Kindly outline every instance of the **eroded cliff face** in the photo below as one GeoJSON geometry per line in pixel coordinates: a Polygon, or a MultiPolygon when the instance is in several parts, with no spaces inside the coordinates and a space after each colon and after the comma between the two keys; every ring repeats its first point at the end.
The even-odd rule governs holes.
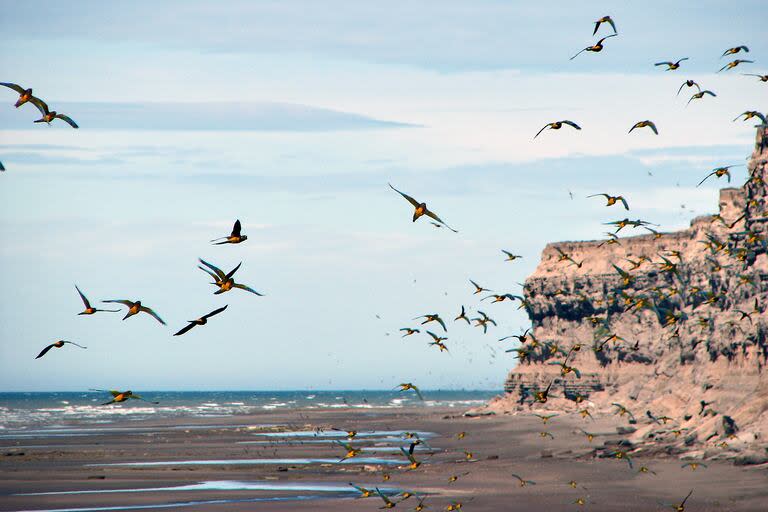
{"type": "Polygon", "coordinates": [[[752,177],[743,187],[720,190],[719,214],[695,218],[688,230],[658,235],[639,227],[634,231],[648,234],[620,239],[618,244],[601,241],[551,243],[544,249],[538,269],[525,281],[525,299],[534,335],[521,344],[520,363],[509,375],[505,385],[507,396],[490,405],[491,409],[518,410],[537,408],[611,412],[613,402],[624,404],[637,418],[635,441],[665,438],[665,432],[678,431],[665,439],[691,447],[714,449],[717,442],[721,453],[768,443],[768,378],[764,367],[768,362],[768,252],[768,202],[765,182],[768,178],[768,125],[758,126],[757,143],[748,165],[752,177]],[[532,401],[532,392],[544,389],[551,381],[554,398],[543,404],[532,401]],[[656,417],[667,416],[674,419],[661,426],[646,416],[647,409],[656,417]],[[569,353],[566,366],[578,369],[566,374],[561,364],[569,353]]]}

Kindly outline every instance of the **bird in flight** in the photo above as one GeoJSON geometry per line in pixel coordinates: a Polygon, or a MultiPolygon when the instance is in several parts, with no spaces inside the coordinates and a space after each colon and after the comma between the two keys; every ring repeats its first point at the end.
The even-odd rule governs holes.
{"type": "Polygon", "coordinates": [[[142,305],[141,301],[119,300],[104,300],[103,303],[119,303],[129,308],[125,316],[122,320],[124,320],[141,312],[147,313],[153,317],[163,325],[167,324],[162,320],[159,315],[152,310],[152,309],[142,305]]]}
{"type": "Polygon", "coordinates": [[[228,305],[217,309],[197,319],[190,321],[188,321],[188,325],[184,327],[176,333],[175,332],[174,336],[178,336],[182,335],[186,333],[196,326],[201,325],[207,324],[207,319],[220,313],[227,309],[228,305]]]}
{"type": "Polygon", "coordinates": [[[698,91],[702,91],[699,85],[693,80],[686,80],[680,87],[677,94],[679,96],[680,92],[682,91],[683,87],[696,87],[698,91]]]}
{"type": "Polygon", "coordinates": [[[561,129],[565,125],[569,125],[577,130],[581,130],[581,127],[572,121],[566,120],[551,122],[547,124],[537,132],[537,133],[534,137],[534,139],[538,137],[545,129],[557,130],[561,129]]]}
{"type": "Polygon", "coordinates": [[[624,406],[618,403],[613,403],[611,404],[617,408],[617,409],[614,414],[619,414],[619,416],[621,416],[628,415],[631,420],[635,422],[635,417],[633,413],[628,409],[624,406]]]}
{"type": "Polygon", "coordinates": [[[470,320],[466,315],[465,307],[462,304],[460,314],[453,321],[464,320],[469,324],[471,324],[470,320]]]}
{"type": "Polygon", "coordinates": [[[724,52],[721,56],[721,58],[727,55],[732,55],[740,52],[743,51],[748,54],[749,50],[747,46],[741,45],[742,46],[733,47],[726,50],[724,52]]]}
{"type": "Polygon", "coordinates": [[[746,111],[733,119],[733,123],[734,122],[743,116],[744,116],[743,122],[755,117],[759,118],[762,124],[766,124],[766,117],[761,113],[757,111],[746,111]]]}
{"type": "Polygon", "coordinates": [[[356,499],[360,499],[372,497],[375,493],[375,491],[356,485],[350,482],[349,483],[350,487],[351,486],[361,493],[356,499]]]}
{"type": "Polygon", "coordinates": [[[24,104],[31,101],[32,98],[34,97],[32,88],[25,89],[17,84],[11,83],[0,82],[0,85],[7,87],[15,91],[19,94],[19,97],[15,104],[15,107],[18,108],[24,104]]]}
{"type": "Polygon", "coordinates": [[[689,98],[687,105],[692,101],[696,99],[701,99],[707,94],[713,97],[717,97],[715,93],[709,90],[705,90],[694,94],[689,98]]]}
{"type": "Polygon", "coordinates": [[[86,350],[87,347],[78,344],[70,341],[64,340],[59,340],[47,346],[37,355],[35,359],[38,359],[44,356],[50,349],[54,348],[62,348],[66,344],[71,344],[86,350]]]}
{"type": "Polygon", "coordinates": [[[593,32],[593,36],[595,35],[599,28],[602,23],[608,23],[612,27],[614,34],[617,34],[617,30],[614,22],[610,16],[603,16],[595,22],[595,26],[593,32]]]}
{"type": "Polygon", "coordinates": [[[423,325],[433,321],[439,323],[443,329],[447,332],[446,326],[443,320],[439,316],[439,314],[427,314],[411,319],[413,320],[422,319],[426,319],[420,324],[423,325]]]}
{"type": "Polygon", "coordinates": [[[714,176],[719,178],[725,175],[730,184],[731,179],[731,175],[729,171],[730,168],[735,167],[734,165],[730,166],[720,167],[713,170],[700,181],[697,187],[704,183],[709,177],[714,176]]]}
{"type": "Polygon", "coordinates": [[[355,448],[349,443],[344,443],[340,441],[336,440],[334,442],[340,445],[346,450],[346,454],[338,461],[340,462],[352,458],[358,455],[362,452],[362,449],[355,448]]]}
{"type": "Polygon", "coordinates": [[[234,224],[230,236],[219,238],[209,241],[215,245],[232,244],[238,244],[247,240],[247,235],[241,235],[241,223],[238,218],[234,224]]]}
{"type": "Polygon", "coordinates": [[[602,38],[595,44],[587,47],[581,50],[576,54],[569,59],[571,60],[575,59],[578,55],[585,51],[590,52],[601,52],[604,47],[603,43],[606,39],[617,36],[617,34],[612,34],[602,38]]]}
{"type": "Polygon", "coordinates": [[[666,61],[655,63],[654,66],[667,66],[667,69],[664,71],[677,70],[680,66],[681,61],[689,60],[687,57],[677,60],[676,62],[666,61]]]}
{"type": "Polygon", "coordinates": [[[415,392],[419,399],[423,401],[424,399],[418,387],[409,382],[410,383],[402,383],[397,386],[401,389],[398,390],[401,392],[409,390],[413,390],[415,392]]]}
{"type": "Polygon", "coordinates": [[[113,397],[111,401],[101,404],[102,405],[109,405],[115,403],[121,403],[131,399],[141,400],[150,403],[155,404],[159,404],[159,402],[153,401],[149,401],[136,394],[129,390],[123,392],[116,390],[107,390],[93,389],[93,391],[97,391],[106,392],[110,393],[113,397]]]}
{"type": "Polygon", "coordinates": [[[418,333],[420,333],[420,331],[421,330],[407,327],[405,328],[401,328],[400,331],[405,331],[405,334],[403,334],[402,338],[418,333]]]}
{"type": "Polygon", "coordinates": [[[421,216],[425,215],[440,223],[455,233],[459,232],[449,226],[433,212],[428,209],[426,203],[420,203],[412,197],[400,191],[389,184],[390,187],[408,201],[415,209],[413,216],[413,223],[421,216]]]}
{"type": "Polygon", "coordinates": [[[97,312],[119,312],[120,310],[99,309],[92,307],[90,303],[86,297],[76,285],[75,286],[77,291],[81,299],[84,304],[86,309],[77,315],[91,315],[97,312]]]}
{"type": "Polygon", "coordinates": [[[378,487],[376,487],[375,490],[379,497],[384,501],[384,505],[379,508],[384,509],[394,508],[397,504],[397,503],[389,499],[386,495],[382,493],[378,487]]]}
{"type": "Polygon", "coordinates": [[[684,499],[682,502],[676,505],[666,505],[668,506],[677,512],[685,512],[685,504],[692,494],[693,492],[693,488],[684,499]]]}
{"type": "Polygon", "coordinates": [[[536,485],[536,482],[529,480],[524,479],[518,475],[516,474],[512,474],[511,476],[519,481],[518,482],[518,483],[520,487],[524,487],[528,485],[536,485]]]}
{"type": "Polygon", "coordinates": [[[513,254],[512,253],[505,250],[501,250],[502,254],[503,253],[508,257],[503,261],[513,261],[522,257],[521,255],[517,255],[513,254]]]}
{"type": "Polygon", "coordinates": [[[620,195],[618,196],[612,196],[608,194],[604,193],[594,194],[586,197],[588,198],[601,196],[605,197],[607,202],[605,206],[611,206],[615,204],[620,201],[622,203],[626,210],[630,210],[629,209],[628,205],[624,197],[620,195]]]}
{"type": "Polygon", "coordinates": [[[475,287],[475,292],[474,290],[473,294],[478,294],[484,291],[492,292],[491,291],[493,290],[487,289],[485,288],[477,284],[477,283],[470,279],[470,283],[475,287]]]}
{"type": "Polygon", "coordinates": [[[408,470],[416,470],[422,463],[414,458],[413,451],[416,443],[411,443],[407,452],[404,447],[400,447],[400,450],[403,454],[409,461],[408,470]]]}
{"type": "Polygon", "coordinates": [[[726,71],[732,69],[740,64],[745,63],[752,63],[755,61],[743,59],[735,59],[724,66],[718,70],[718,73],[723,71],[726,70],[726,71]]]}
{"type": "Polygon", "coordinates": [[[476,327],[482,326],[484,334],[487,333],[487,324],[490,323],[497,327],[497,323],[493,319],[489,317],[483,312],[478,310],[478,312],[481,316],[478,318],[471,319],[476,323],[476,327]]]}
{"type": "Polygon", "coordinates": [[[36,123],[45,123],[50,125],[51,122],[56,119],[60,119],[66,122],[73,128],[78,129],[79,127],[73,119],[66,115],[54,111],[50,111],[46,103],[38,98],[31,96],[29,101],[35,105],[42,114],[42,118],[34,121],[36,123]]]}
{"type": "Polygon", "coordinates": [[[763,75],[759,74],[752,74],[746,73],[748,74],[742,74],[745,76],[753,76],[759,78],[760,81],[763,82],[768,82],[768,74],[763,75]]]}
{"type": "Polygon", "coordinates": [[[433,338],[433,341],[429,343],[429,346],[436,346],[439,348],[440,352],[444,351],[448,351],[447,346],[442,342],[448,339],[445,337],[440,337],[430,331],[426,331],[427,334],[433,338]]]}
{"type": "Polygon", "coordinates": [[[645,121],[640,121],[634,124],[628,133],[631,133],[633,130],[645,127],[649,127],[657,136],[658,134],[658,130],[654,122],[649,120],[643,120],[645,121]]]}
{"type": "Polygon", "coordinates": [[[220,287],[214,294],[219,294],[224,293],[234,288],[238,288],[252,293],[258,296],[264,296],[262,294],[249,287],[248,286],[234,281],[233,276],[240,267],[242,262],[239,264],[227,274],[217,267],[199,258],[199,262],[203,264],[206,268],[199,266],[197,267],[204,271],[214,279],[213,285],[220,287]]]}

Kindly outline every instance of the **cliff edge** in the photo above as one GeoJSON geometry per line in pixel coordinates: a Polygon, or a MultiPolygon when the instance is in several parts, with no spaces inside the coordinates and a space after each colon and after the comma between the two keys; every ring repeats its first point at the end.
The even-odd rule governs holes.
{"type": "Polygon", "coordinates": [[[768,359],[768,201],[765,194],[768,175],[768,124],[758,127],[755,149],[748,163],[750,177],[743,187],[720,190],[719,214],[694,218],[689,229],[672,233],[655,233],[642,227],[634,228],[647,234],[610,241],[564,242],[548,244],[536,270],[524,283],[524,304],[532,323],[531,331],[516,348],[520,364],[510,372],[505,384],[506,395],[489,403],[487,410],[510,413],[540,409],[611,414],[619,411],[618,403],[631,413],[616,419],[630,418],[636,430],[627,441],[648,450],[658,448],[670,453],[699,450],[704,457],[738,458],[750,453],[765,457],[768,440],[768,378],[764,369],[768,359]],[[534,395],[551,385],[549,400],[542,404],[534,395]]]}

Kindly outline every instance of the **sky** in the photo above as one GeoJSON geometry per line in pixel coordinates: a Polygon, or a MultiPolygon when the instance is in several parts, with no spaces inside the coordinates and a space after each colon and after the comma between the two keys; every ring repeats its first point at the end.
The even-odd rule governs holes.
{"type": "MultiPolygon", "coordinates": [[[[0,390],[161,389],[386,389],[408,381],[427,389],[500,389],[514,360],[498,339],[531,325],[515,304],[478,302],[468,279],[503,293],[518,293],[547,242],[603,238],[607,222],[628,216],[658,223],[667,231],[686,227],[694,216],[716,211],[719,182],[696,183],[714,167],[744,163],[754,146],[754,124],[731,121],[744,110],[766,110],[768,85],[741,73],[768,73],[762,2],[559,2],[475,1],[374,2],[301,0],[210,2],[1,2],[0,80],[30,87],[54,109],[72,116],[82,128],[31,123],[40,116],[31,104],[14,110],[15,92],[0,89],[0,158],[7,170],[0,178],[0,390]],[[118,313],[83,317],[75,283],[91,299],[140,299],[169,322],[165,328],[144,314],[122,322],[118,313]],[[200,257],[228,270],[243,261],[236,278],[265,294],[262,298],[236,290],[218,296],[196,261],[200,257]],[[416,325],[415,316],[437,312],[448,321],[448,353],[438,353],[424,334],[401,339],[398,329],[416,325]],[[460,233],[434,228],[425,218],[411,223],[412,207],[388,187],[389,183],[424,202],[460,233]],[[452,321],[462,307],[485,311],[499,323],[487,333],[452,321]],[[593,38],[594,21],[608,13],[614,18],[620,35],[606,40],[603,52],[570,56],[612,31],[605,25],[593,38]],[[745,44],[753,62],[719,74],[724,49],[745,44]],[[180,338],[170,336],[187,322],[227,303],[227,311],[180,338]],[[207,241],[227,234],[237,218],[249,240],[240,245],[212,246],[207,241]],[[586,195],[605,192],[625,195],[632,210],[626,213],[586,195]],[[686,78],[718,94],[686,104],[692,91],[676,92],[686,78]],[[583,130],[561,129],[532,138],[545,123],[563,119],[575,120],[583,130]],[[89,349],[67,346],[35,361],[39,349],[58,339],[76,341],[89,349]],[[660,133],[627,130],[643,119],[655,120],[660,133]],[[677,71],[666,72],[654,62],[690,57],[677,71]],[[505,263],[501,248],[524,256],[505,263]]],[[[744,182],[745,167],[736,167],[733,186],[744,182]]]]}

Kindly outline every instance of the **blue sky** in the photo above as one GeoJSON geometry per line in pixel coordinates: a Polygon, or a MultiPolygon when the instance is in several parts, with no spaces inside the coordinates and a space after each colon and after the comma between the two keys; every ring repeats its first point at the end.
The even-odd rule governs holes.
{"type": "MultiPolygon", "coordinates": [[[[449,325],[449,354],[438,354],[423,337],[400,338],[396,330],[424,312],[455,318],[461,304],[476,310],[468,278],[499,291],[516,293],[548,241],[600,238],[605,222],[627,216],[584,196],[598,192],[624,193],[632,208],[630,214],[677,230],[694,216],[716,210],[718,182],[694,186],[711,168],[745,162],[754,141],[753,124],[730,121],[744,110],[765,110],[767,86],[740,73],[765,73],[767,47],[759,2],[592,3],[587,7],[566,1],[546,8],[525,2],[292,2],[187,2],[71,3],[2,2],[0,80],[30,86],[54,108],[71,115],[83,128],[32,125],[37,113],[31,105],[15,110],[13,91],[0,90],[0,159],[9,170],[0,177],[0,261],[5,290],[0,295],[0,390],[31,390],[100,388],[207,389],[387,388],[408,380],[427,388],[499,388],[513,360],[496,340],[528,324],[525,316],[507,303],[478,306],[500,322],[487,336],[465,326],[449,325]],[[75,282],[91,299],[140,298],[166,318],[167,328],[142,315],[122,323],[116,315],[81,317],[75,282]],[[228,269],[243,261],[237,277],[267,295],[261,298],[234,291],[218,297],[196,265],[198,256],[228,269]],[[387,187],[388,182],[429,204],[458,234],[410,220],[410,206],[387,187]],[[593,20],[611,13],[620,32],[601,53],[568,58],[592,42],[593,20]],[[725,48],[748,45],[753,63],[717,75],[725,48]],[[226,234],[239,217],[250,240],[238,246],[211,247],[207,240],[226,234]],[[181,338],[170,337],[180,326],[222,304],[230,304],[226,312],[181,338]],[[675,92],[688,77],[719,95],[685,105],[690,94],[675,92]],[[39,348],[61,337],[89,346],[88,351],[62,349],[34,361],[39,348]],[[546,132],[532,140],[541,125],[570,118],[584,129],[546,132]],[[634,122],[653,118],[661,134],[626,133],[634,122]],[[690,57],[677,72],[663,72],[653,62],[690,57]],[[502,262],[501,248],[525,255],[515,263],[502,262]]],[[[744,168],[735,170],[735,184],[744,180],[744,168]]]]}

